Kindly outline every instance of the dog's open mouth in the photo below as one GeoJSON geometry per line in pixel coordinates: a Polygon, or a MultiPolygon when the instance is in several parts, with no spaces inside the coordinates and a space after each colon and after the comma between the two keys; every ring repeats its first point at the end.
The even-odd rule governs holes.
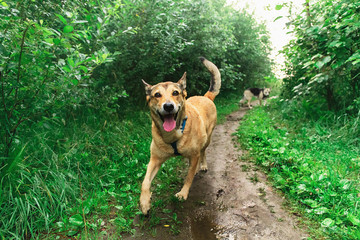
{"type": "Polygon", "coordinates": [[[165,131],[169,132],[176,128],[176,122],[177,114],[179,113],[174,114],[170,114],[162,115],[158,112],[158,113],[160,117],[163,122],[163,127],[165,131]]]}

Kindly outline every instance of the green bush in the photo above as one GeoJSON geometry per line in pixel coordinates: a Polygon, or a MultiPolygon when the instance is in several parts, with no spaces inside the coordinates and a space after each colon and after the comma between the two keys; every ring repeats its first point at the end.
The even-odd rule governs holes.
{"type": "Polygon", "coordinates": [[[291,14],[290,21],[291,32],[296,36],[283,50],[287,58],[286,69],[288,76],[284,79],[283,96],[290,98],[296,98],[305,99],[312,102],[313,105],[318,105],[325,109],[337,111],[342,111],[346,110],[350,113],[357,114],[359,110],[360,84],[359,78],[360,68],[359,31],[360,27],[359,22],[359,9],[360,5],[359,1],[347,0],[334,1],[328,0],[322,0],[318,1],[306,1],[308,6],[304,9],[303,13],[295,16],[291,14]]]}
{"type": "MultiPolygon", "coordinates": [[[[269,50],[267,33],[263,25],[258,23],[245,11],[239,12],[226,5],[226,1],[203,0],[199,1],[181,0],[122,1],[116,0],[94,1],[45,1],[21,0],[10,1],[0,0],[0,152],[4,153],[0,158],[0,236],[7,239],[69,237],[79,234],[101,234],[104,221],[107,228],[116,227],[116,238],[123,232],[133,232],[133,219],[139,212],[137,207],[141,181],[145,172],[149,156],[150,134],[150,115],[141,111],[145,106],[144,90],[141,79],[154,83],[166,80],[177,81],[184,71],[188,72],[188,95],[205,93],[209,86],[210,75],[198,60],[198,56],[204,56],[218,65],[223,76],[221,94],[225,99],[230,93],[242,91],[249,84],[258,83],[262,85],[264,78],[270,74],[270,62],[267,56],[269,50]]],[[[172,159],[158,175],[159,183],[155,194],[170,196],[169,191],[174,191],[181,182],[177,172],[181,162],[172,159]]],[[[153,201],[155,208],[162,208],[172,199],[168,197],[153,201]]],[[[160,215],[153,215],[150,221],[151,227],[159,222],[160,215]]],[[[235,108],[233,104],[229,107],[220,108],[220,114],[225,114],[235,108]]],[[[217,98],[218,104],[225,107],[228,102],[217,98]]],[[[166,214],[176,222],[176,216],[167,210],[166,214]]]]}
{"type": "MultiPolygon", "coordinates": [[[[358,228],[360,221],[360,213],[357,206],[360,199],[359,190],[359,173],[360,168],[358,152],[359,152],[359,132],[357,128],[358,118],[336,117],[330,113],[323,113],[322,118],[316,121],[309,121],[299,115],[289,117],[287,111],[297,109],[292,104],[280,107],[273,102],[274,107],[266,108],[256,108],[245,116],[238,130],[237,135],[242,146],[249,150],[249,156],[269,174],[275,187],[281,190],[291,199],[295,201],[307,217],[318,223],[321,231],[317,232],[317,227],[311,227],[314,234],[324,234],[334,239],[358,239],[360,235],[358,228]],[[282,114],[279,109],[283,110],[282,114]]],[[[298,108],[297,111],[305,112],[304,109],[298,108]]]]}

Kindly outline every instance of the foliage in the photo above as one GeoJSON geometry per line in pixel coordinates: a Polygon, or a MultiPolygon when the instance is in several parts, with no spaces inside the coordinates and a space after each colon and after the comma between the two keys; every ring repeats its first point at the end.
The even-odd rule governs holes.
{"type": "Polygon", "coordinates": [[[217,97],[214,102],[217,107],[217,113],[218,117],[217,120],[217,124],[221,124],[225,122],[226,120],[226,116],[231,113],[239,109],[239,96],[236,94],[230,94],[225,96],[219,97],[217,97]]]}
{"type": "MultiPolygon", "coordinates": [[[[100,8],[101,4],[96,2],[84,3],[79,2],[66,4],[58,1],[36,2],[30,1],[13,1],[9,2],[1,1],[0,11],[1,22],[0,29],[2,29],[0,37],[1,60],[0,65],[1,91],[1,99],[0,115],[5,117],[1,119],[1,142],[0,149],[4,150],[6,158],[25,144],[17,135],[22,123],[31,121],[36,122],[56,117],[65,107],[71,111],[90,99],[94,96],[88,91],[93,80],[89,77],[97,65],[110,61],[110,55],[104,45],[100,43],[107,38],[104,29],[107,23],[114,13],[115,8],[111,6],[100,8]]],[[[0,166],[3,167],[5,163],[1,161],[0,166]]],[[[25,131],[24,127],[19,131],[25,131]]]]}
{"type": "MultiPolygon", "coordinates": [[[[140,113],[130,116],[139,120],[124,120],[120,125],[118,121],[110,121],[95,115],[90,116],[77,114],[77,119],[65,119],[49,121],[45,124],[31,129],[32,134],[25,139],[30,141],[27,146],[27,150],[11,172],[2,177],[1,188],[3,192],[0,204],[1,208],[1,228],[0,233],[8,239],[13,238],[33,237],[37,235],[43,235],[49,231],[51,235],[57,235],[57,231],[66,236],[70,236],[84,229],[84,223],[90,231],[95,230],[99,231],[103,216],[108,216],[110,212],[116,212],[110,217],[106,217],[106,220],[119,221],[120,231],[130,231],[131,219],[137,211],[137,199],[133,196],[140,192],[139,183],[145,170],[149,155],[147,150],[150,144],[150,124],[148,114],[140,113]],[[123,224],[123,219],[127,219],[123,224]]],[[[105,228],[112,223],[106,222],[105,228]]]]}
{"type": "Polygon", "coordinates": [[[306,116],[304,108],[298,105],[298,101],[292,101],[281,104],[272,103],[272,107],[266,108],[256,108],[245,116],[238,130],[237,135],[242,146],[249,150],[249,156],[259,165],[268,172],[274,185],[285,193],[288,197],[296,202],[295,206],[316,224],[310,228],[313,234],[327,235],[330,239],[358,239],[360,235],[359,228],[360,213],[357,206],[360,199],[359,192],[359,177],[358,173],[360,169],[359,160],[359,141],[358,118],[338,117],[329,112],[322,112],[322,117],[310,119],[306,116]],[[294,115],[294,109],[298,110],[294,115]]]}
{"type": "Polygon", "coordinates": [[[315,1],[306,1],[307,5],[301,15],[290,15],[290,27],[291,33],[295,35],[295,39],[291,41],[283,51],[287,57],[286,69],[288,77],[284,79],[283,95],[288,98],[306,98],[314,104],[319,105],[328,109],[337,111],[346,109],[348,112],[356,114],[359,110],[360,84],[359,78],[360,74],[359,30],[360,2],[352,0],[340,0],[336,1],[326,0],[319,0],[315,1]]]}
{"type": "MultiPolygon", "coordinates": [[[[225,1],[156,0],[146,1],[133,0],[75,1],[51,0],[47,1],[19,0],[10,1],[0,0],[0,151],[4,153],[0,158],[0,236],[7,239],[38,238],[65,238],[81,234],[97,237],[107,230],[115,228],[116,234],[133,231],[133,219],[139,213],[138,202],[141,181],[144,175],[149,156],[150,134],[149,114],[141,111],[145,104],[144,91],[141,78],[151,83],[167,80],[177,81],[184,71],[189,72],[188,90],[190,94],[205,93],[209,85],[209,74],[197,58],[203,55],[218,65],[223,76],[222,93],[225,97],[231,92],[241,91],[246,85],[256,82],[261,84],[270,73],[270,62],[267,56],[269,50],[267,33],[263,25],[257,23],[246,11],[238,12],[225,5],[225,1]]],[[[159,183],[155,195],[161,196],[154,204],[154,209],[162,209],[172,200],[161,195],[171,196],[168,192],[178,190],[181,177],[177,175],[180,162],[172,159],[158,175],[159,183]]],[[[164,214],[178,225],[176,214],[170,211],[164,214]]],[[[159,215],[153,215],[150,221],[150,228],[160,221],[159,215]]],[[[227,106],[230,102],[217,98],[218,106],[227,106]]],[[[235,107],[221,107],[221,116],[235,107]]]]}
{"type": "Polygon", "coordinates": [[[128,110],[128,106],[143,105],[143,88],[140,82],[141,77],[153,84],[164,80],[177,81],[184,71],[189,71],[188,92],[191,94],[203,94],[209,86],[209,75],[197,59],[202,54],[220,66],[223,77],[222,92],[238,91],[255,82],[261,83],[264,77],[270,74],[270,62],[267,56],[269,50],[267,33],[263,25],[259,25],[246,11],[238,12],[226,5],[225,1],[213,2],[206,0],[194,2],[189,0],[175,1],[142,1],[134,0],[123,3],[119,1],[91,1],[87,3],[74,1],[70,3],[59,1],[36,2],[28,0],[24,1],[1,2],[1,29],[5,30],[1,37],[1,90],[2,102],[0,112],[5,118],[1,118],[1,147],[5,152],[5,158],[11,154],[16,155],[24,144],[17,134],[33,124],[51,118],[58,118],[80,107],[89,107],[105,112],[123,113],[128,110]]]}
{"type": "MultiPolygon", "coordinates": [[[[16,162],[5,176],[1,177],[0,222],[0,235],[7,239],[45,237],[49,238],[74,236],[79,234],[97,237],[108,232],[117,232],[114,237],[118,238],[118,234],[126,232],[133,232],[133,220],[140,212],[138,208],[138,201],[140,193],[140,184],[144,177],[149,157],[149,150],[151,138],[150,116],[147,111],[130,113],[120,121],[114,118],[110,119],[104,115],[94,115],[90,112],[76,111],[73,119],[65,118],[49,120],[29,130],[31,134],[24,136],[24,141],[28,143],[25,149],[16,157],[16,162]]],[[[143,226],[150,229],[161,222],[173,222],[175,211],[164,208],[174,201],[172,197],[181,187],[183,174],[179,174],[184,167],[184,162],[176,158],[166,162],[154,181],[154,190],[153,211],[149,219],[140,221],[143,226]]],[[[219,98],[217,104],[219,109],[225,109],[231,100],[219,98]]],[[[224,118],[225,113],[219,114],[219,119],[224,118]]],[[[174,227],[180,223],[174,222],[174,227]]]]}
{"type": "MultiPolygon", "coordinates": [[[[267,56],[269,49],[269,40],[263,25],[255,23],[254,19],[246,12],[238,12],[228,6],[224,6],[225,1],[211,1],[207,0],[195,1],[186,0],[176,1],[150,0],[152,1],[134,1],[136,8],[128,18],[127,22],[131,29],[106,45],[112,51],[122,48],[122,54],[117,57],[113,63],[107,64],[96,72],[96,76],[105,81],[102,86],[123,86],[130,97],[118,99],[114,104],[124,105],[143,104],[144,94],[140,79],[145,79],[148,83],[153,84],[163,81],[177,81],[186,70],[188,74],[187,88],[189,95],[204,94],[209,86],[209,75],[197,58],[203,56],[214,62],[220,69],[222,76],[222,92],[242,90],[251,83],[262,81],[264,77],[270,74],[270,62],[267,56]]],[[[106,88],[111,96],[111,87],[106,88]]]]}

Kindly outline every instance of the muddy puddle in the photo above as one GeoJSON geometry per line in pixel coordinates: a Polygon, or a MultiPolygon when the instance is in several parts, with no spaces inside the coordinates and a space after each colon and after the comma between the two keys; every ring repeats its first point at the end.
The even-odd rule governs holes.
{"type": "Polygon", "coordinates": [[[216,225],[213,221],[213,216],[209,216],[205,215],[203,216],[199,216],[191,217],[190,224],[191,235],[191,239],[196,240],[215,240],[217,239],[216,234],[216,225]]]}

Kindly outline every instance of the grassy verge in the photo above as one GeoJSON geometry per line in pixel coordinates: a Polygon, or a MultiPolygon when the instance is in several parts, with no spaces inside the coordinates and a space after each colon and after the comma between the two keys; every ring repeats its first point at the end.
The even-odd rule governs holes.
{"type": "MultiPolygon", "coordinates": [[[[36,126],[32,126],[22,137],[16,156],[11,156],[14,160],[12,165],[7,169],[1,169],[4,175],[0,177],[0,239],[22,239],[45,238],[50,239],[74,237],[79,236],[92,239],[111,234],[116,240],[122,233],[134,231],[134,219],[137,215],[141,215],[137,205],[140,193],[140,185],[143,179],[150,156],[149,150],[151,139],[151,120],[148,112],[137,111],[118,118],[98,115],[90,112],[79,112],[69,119],[62,118],[46,119],[36,126]]],[[[163,222],[175,226],[168,230],[174,234],[178,233],[175,225],[179,224],[174,209],[165,209],[169,204],[178,205],[173,196],[181,187],[184,177],[179,173],[186,163],[178,158],[174,158],[166,162],[158,174],[154,183],[151,217],[145,220],[140,217],[140,227],[146,228],[151,232],[152,227],[163,222]]],[[[218,118],[220,122],[225,120],[225,115],[236,109],[234,103],[236,98],[217,98],[218,118]]]]}
{"type": "Polygon", "coordinates": [[[217,114],[218,120],[217,118],[217,123],[220,124],[226,121],[226,116],[240,108],[238,104],[241,97],[238,95],[234,94],[230,94],[226,96],[222,96],[218,97],[215,99],[215,103],[217,108],[217,114]]]}
{"type": "Polygon", "coordinates": [[[77,235],[85,229],[86,233],[97,232],[101,234],[113,225],[117,226],[120,231],[132,231],[132,219],[137,211],[136,197],[139,193],[138,184],[142,177],[149,157],[148,149],[150,144],[150,123],[148,113],[138,112],[122,121],[110,120],[96,115],[76,114],[77,119],[68,120],[62,119],[52,119],[32,128],[23,139],[27,139],[24,150],[17,158],[21,159],[14,166],[1,180],[2,197],[0,213],[1,219],[0,234],[7,239],[45,237],[69,237],[77,235]]]}
{"type": "Polygon", "coordinates": [[[286,194],[288,198],[295,202],[294,208],[303,213],[309,219],[314,223],[308,227],[315,238],[342,239],[360,239],[360,219],[359,202],[360,198],[359,189],[360,171],[358,118],[349,118],[345,116],[335,116],[330,113],[319,114],[320,118],[313,118],[307,114],[303,107],[292,103],[286,103],[287,106],[273,103],[269,108],[255,108],[246,115],[238,130],[237,135],[242,146],[249,150],[249,157],[266,171],[275,186],[286,194]]]}

